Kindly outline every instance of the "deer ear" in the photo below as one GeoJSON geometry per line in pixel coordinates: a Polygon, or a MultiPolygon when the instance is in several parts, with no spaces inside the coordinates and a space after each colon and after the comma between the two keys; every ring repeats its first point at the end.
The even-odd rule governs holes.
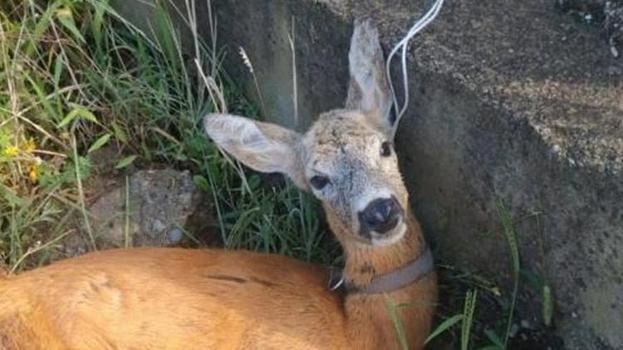
{"type": "Polygon", "coordinates": [[[370,20],[356,20],[349,53],[349,64],[350,80],[346,104],[346,108],[363,112],[370,122],[391,137],[393,122],[390,113],[392,103],[391,92],[387,80],[382,50],[379,41],[377,29],[370,20]]]}
{"type": "Polygon", "coordinates": [[[301,135],[293,131],[274,124],[259,122],[243,117],[224,114],[210,114],[204,117],[204,126],[206,132],[213,142],[244,164],[252,169],[262,172],[278,172],[286,175],[300,188],[306,190],[307,186],[305,179],[303,166],[299,150],[300,150],[301,135]]]}

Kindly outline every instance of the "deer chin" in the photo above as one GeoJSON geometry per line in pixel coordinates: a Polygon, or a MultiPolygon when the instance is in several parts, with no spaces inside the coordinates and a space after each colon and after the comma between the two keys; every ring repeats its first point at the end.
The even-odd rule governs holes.
{"type": "Polygon", "coordinates": [[[378,247],[387,246],[400,242],[405,235],[407,229],[407,225],[402,218],[401,221],[397,224],[395,228],[390,231],[383,234],[379,234],[375,232],[371,232],[371,244],[378,247]]]}

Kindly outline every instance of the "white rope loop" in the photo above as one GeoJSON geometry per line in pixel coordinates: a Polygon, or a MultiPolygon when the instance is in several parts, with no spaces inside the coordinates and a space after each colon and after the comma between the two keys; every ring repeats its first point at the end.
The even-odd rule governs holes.
{"type": "Polygon", "coordinates": [[[410,40],[432,22],[437,16],[443,6],[444,0],[435,0],[435,2],[425,15],[420,18],[410,29],[403,39],[400,40],[390,52],[387,59],[386,68],[386,73],[392,95],[395,110],[397,115],[392,132],[392,141],[395,137],[398,126],[408,106],[409,100],[407,61],[407,51],[410,40]],[[404,97],[403,105],[399,106],[393,84],[391,78],[390,70],[391,62],[393,58],[400,49],[401,51],[401,63],[403,83],[404,97]]]}

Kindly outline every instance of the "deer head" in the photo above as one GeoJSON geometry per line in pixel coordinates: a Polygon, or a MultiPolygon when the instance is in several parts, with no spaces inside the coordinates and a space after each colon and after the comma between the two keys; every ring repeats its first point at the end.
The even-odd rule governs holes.
{"type": "Polygon", "coordinates": [[[345,108],[322,113],[304,135],[273,124],[254,121],[243,117],[223,114],[209,114],[204,119],[205,129],[210,138],[220,147],[249,167],[261,172],[279,172],[285,174],[301,189],[310,191],[322,202],[332,229],[343,245],[355,242],[376,246],[390,245],[401,240],[406,230],[405,214],[408,209],[408,195],[402,180],[392,139],[391,96],[385,73],[383,56],[376,28],[368,21],[357,21],[355,25],[349,55],[350,82],[345,108]]]}

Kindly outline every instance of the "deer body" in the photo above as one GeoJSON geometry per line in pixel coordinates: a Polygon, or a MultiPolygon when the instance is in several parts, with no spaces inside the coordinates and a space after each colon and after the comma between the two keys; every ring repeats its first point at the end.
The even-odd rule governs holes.
{"type": "Polygon", "coordinates": [[[326,291],[326,276],[322,268],[280,256],[270,256],[241,251],[165,249],[150,249],[146,248],[95,253],[65,261],[0,282],[0,332],[5,338],[2,349],[239,349],[266,348],[344,348],[336,334],[343,328],[343,320],[338,297],[326,291]]]}
{"type": "Polygon", "coordinates": [[[284,173],[301,189],[311,191],[323,204],[329,224],[345,253],[344,282],[347,288],[345,293],[328,290],[329,275],[326,268],[284,257],[240,251],[137,248],[92,253],[11,277],[0,277],[0,349],[381,349],[402,349],[404,340],[413,349],[421,349],[428,333],[436,299],[436,276],[428,270],[400,285],[381,283],[381,292],[367,292],[382,277],[390,276],[423,254],[426,246],[419,225],[410,212],[407,192],[402,181],[391,139],[393,125],[388,115],[391,104],[377,32],[369,22],[357,22],[349,55],[351,80],[345,109],[324,113],[304,135],[270,124],[230,115],[209,115],[204,119],[207,135],[219,146],[246,165],[259,171],[284,173]],[[401,305],[393,311],[400,320],[406,339],[401,339],[388,309],[388,304],[401,305]]]}
{"type": "MultiPolygon", "coordinates": [[[[386,295],[343,295],[327,290],[328,274],[326,268],[285,257],[243,251],[138,248],[98,252],[71,259],[0,281],[0,349],[320,349],[398,349],[396,330],[388,314],[387,297],[397,304],[421,302],[400,311],[411,344],[421,344],[426,335],[434,301],[435,280],[432,274],[416,284],[386,295]]],[[[370,277],[371,267],[364,272],[354,264],[350,268],[357,270],[362,280],[370,277]]]]}

